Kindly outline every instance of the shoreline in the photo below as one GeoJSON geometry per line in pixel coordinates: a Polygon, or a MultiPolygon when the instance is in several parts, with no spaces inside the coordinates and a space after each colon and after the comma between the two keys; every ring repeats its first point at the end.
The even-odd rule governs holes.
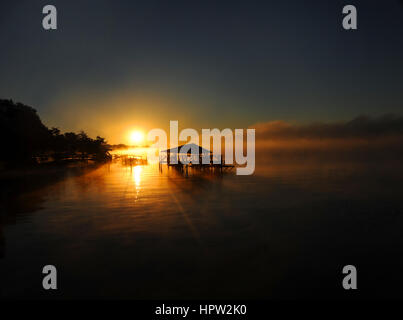
{"type": "Polygon", "coordinates": [[[47,175],[52,173],[57,174],[67,172],[65,171],[87,168],[95,168],[105,163],[106,162],[84,161],[68,161],[64,162],[56,162],[21,166],[10,168],[4,168],[4,167],[0,169],[0,181],[4,179],[15,179],[36,176],[46,173],[47,175]]]}

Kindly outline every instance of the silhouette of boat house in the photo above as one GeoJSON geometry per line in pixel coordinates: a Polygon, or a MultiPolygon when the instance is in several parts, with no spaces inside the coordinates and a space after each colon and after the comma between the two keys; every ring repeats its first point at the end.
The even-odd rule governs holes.
{"type": "Polygon", "coordinates": [[[165,150],[160,151],[160,163],[165,163],[169,165],[184,164],[202,164],[202,159],[205,157],[210,157],[210,161],[212,156],[212,152],[204,148],[193,143],[188,143],[190,144],[185,144],[172,148],[165,150]]]}
{"type": "Polygon", "coordinates": [[[214,169],[217,168],[221,170],[226,169],[230,169],[234,167],[232,164],[225,164],[224,158],[220,155],[216,155],[211,151],[193,143],[189,143],[172,148],[160,151],[160,169],[162,164],[166,164],[170,167],[174,167],[181,170],[185,169],[187,173],[187,171],[189,166],[193,168],[199,169],[210,168],[214,169]],[[205,160],[203,164],[203,159],[205,160]],[[206,158],[208,159],[206,162],[206,158]]]}

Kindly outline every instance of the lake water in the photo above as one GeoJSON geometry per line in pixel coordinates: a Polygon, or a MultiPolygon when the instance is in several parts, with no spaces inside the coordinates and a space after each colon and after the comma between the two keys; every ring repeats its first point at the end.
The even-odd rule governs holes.
{"type": "Polygon", "coordinates": [[[132,298],[136,299],[199,298],[291,298],[328,297],[355,298],[354,293],[342,289],[342,267],[350,263],[358,268],[359,297],[402,297],[402,276],[403,222],[402,207],[403,175],[400,166],[356,163],[276,163],[258,163],[255,176],[237,176],[233,173],[191,172],[185,173],[163,167],[162,173],[157,165],[127,167],[116,161],[102,166],[72,168],[68,170],[51,169],[45,174],[26,173],[23,178],[2,181],[0,244],[0,292],[3,298],[132,298]],[[58,291],[42,290],[42,267],[49,264],[56,265],[58,273],[58,291]]]}

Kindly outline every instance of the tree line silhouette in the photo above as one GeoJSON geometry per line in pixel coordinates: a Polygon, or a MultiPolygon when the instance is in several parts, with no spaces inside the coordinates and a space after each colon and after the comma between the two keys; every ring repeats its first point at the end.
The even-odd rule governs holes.
{"type": "Polygon", "coordinates": [[[109,153],[110,147],[104,138],[97,136],[95,140],[91,138],[83,131],[78,133],[71,132],[61,133],[58,128],[47,128],[42,122],[35,109],[29,106],[19,103],[15,103],[11,100],[0,100],[0,133],[2,142],[2,146],[0,154],[0,161],[9,164],[28,163],[72,161],[83,160],[106,161],[112,159],[109,153]]]}

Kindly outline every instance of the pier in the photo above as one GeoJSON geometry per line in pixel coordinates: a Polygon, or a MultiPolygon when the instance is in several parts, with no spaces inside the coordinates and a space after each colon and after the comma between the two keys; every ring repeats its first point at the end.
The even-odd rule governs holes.
{"type": "Polygon", "coordinates": [[[114,155],[114,159],[120,159],[123,165],[133,167],[131,166],[147,165],[148,163],[147,157],[140,156],[134,155],[114,155]]]}

